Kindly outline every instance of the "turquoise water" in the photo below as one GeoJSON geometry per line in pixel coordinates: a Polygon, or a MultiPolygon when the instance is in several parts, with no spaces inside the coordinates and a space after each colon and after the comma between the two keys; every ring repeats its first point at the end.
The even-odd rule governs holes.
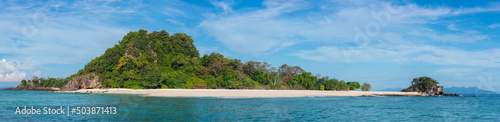
{"type": "Polygon", "coordinates": [[[472,97],[468,96],[462,97],[312,97],[290,98],[255,98],[241,99],[219,98],[176,98],[154,97],[143,97],[135,95],[86,94],[68,93],[55,93],[40,91],[12,91],[0,90],[0,120],[15,121],[50,121],[54,120],[65,121],[78,121],[82,120],[97,121],[103,120],[106,121],[166,121],[233,121],[237,120],[242,121],[500,121],[500,96],[494,95],[472,97]],[[69,107],[117,107],[117,113],[113,115],[105,115],[101,114],[89,115],[77,115],[73,114],[67,115],[25,115],[15,114],[16,107],[33,106],[36,108],[51,107],[55,108],[60,106],[69,107]]]}

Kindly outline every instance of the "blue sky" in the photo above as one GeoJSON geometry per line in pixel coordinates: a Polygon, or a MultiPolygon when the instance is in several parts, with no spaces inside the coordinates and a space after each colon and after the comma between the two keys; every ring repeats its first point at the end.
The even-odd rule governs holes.
{"type": "Polygon", "coordinates": [[[429,76],[437,80],[446,87],[456,86],[461,87],[475,86],[480,88],[500,92],[500,2],[490,1],[473,2],[463,1],[384,1],[374,0],[370,1],[316,0],[312,1],[302,0],[248,0],[231,0],[183,1],[179,0],[151,1],[92,0],[76,1],[22,1],[0,0],[0,83],[18,82],[22,79],[31,77],[35,75],[43,77],[66,77],[76,72],[92,59],[99,56],[108,48],[113,46],[128,32],[143,29],[150,31],[166,30],[170,33],[182,32],[192,36],[198,49],[202,55],[217,51],[228,57],[244,60],[266,61],[277,67],[283,64],[297,65],[310,72],[348,81],[368,82],[372,84],[373,89],[396,88],[408,87],[413,77],[429,76]]]}

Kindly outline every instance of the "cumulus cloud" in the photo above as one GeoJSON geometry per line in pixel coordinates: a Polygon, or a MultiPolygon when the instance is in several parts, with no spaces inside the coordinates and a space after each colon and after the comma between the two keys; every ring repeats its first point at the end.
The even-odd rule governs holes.
{"type": "Polygon", "coordinates": [[[6,61],[7,60],[3,59],[0,62],[0,82],[16,82],[20,81],[25,78],[26,78],[26,73],[22,71],[19,71],[14,64],[14,63],[6,61]]]}

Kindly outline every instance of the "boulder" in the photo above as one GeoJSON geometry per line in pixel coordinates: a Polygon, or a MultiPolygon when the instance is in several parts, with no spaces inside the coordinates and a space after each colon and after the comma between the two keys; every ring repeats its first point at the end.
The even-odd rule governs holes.
{"type": "MultiPolygon", "coordinates": [[[[11,90],[35,90],[36,86],[35,88],[34,82],[28,82],[28,80],[24,86],[21,82],[16,88],[12,89],[8,89],[11,90]]],[[[35,80],[39,79],[36,77],[34,77],[31,79],[35,80]]]]}
{"type": "Polygon", "coordinates": [[[61,89],[61,90],[66,91],[72,91],[80,89],[89,89],[98,88],[102,87],[101,83],[99,81],[99,76],[94,73],[89,73],[91,74],[82,75],[74,78],[70,81],[64,86],[61,89]]]}

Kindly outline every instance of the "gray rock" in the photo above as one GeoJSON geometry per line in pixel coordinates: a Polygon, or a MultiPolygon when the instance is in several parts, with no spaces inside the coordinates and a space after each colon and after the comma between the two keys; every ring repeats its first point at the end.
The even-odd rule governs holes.
{"type": "Polygon", "coordinates": [[[70,81],[64,86],[61,89],[61,90],[66,91],[72,91],[80,89],[89,89],[98,88],[102,87],[101,83],[99,81],[99,77],[94,73],[90,73],[90,74],[79,76],[74,78],[70,81]]]}

